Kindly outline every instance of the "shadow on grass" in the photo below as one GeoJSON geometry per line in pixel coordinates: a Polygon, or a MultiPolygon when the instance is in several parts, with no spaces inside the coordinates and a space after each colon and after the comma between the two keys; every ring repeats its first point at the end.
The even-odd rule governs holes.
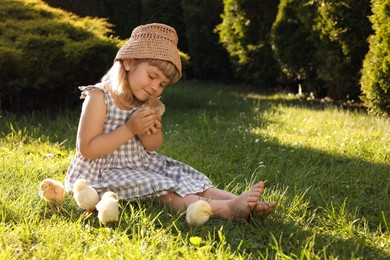
{"type": "MultiPolygon", "coordinates": [[[[262,140],[257,143],[252,142],[260,137],[254,134],[247,134],[245,140],[235,139],[234,135],[223,129],[222,120],[240,120],[239,116],[240,112],[251,110],[246,100],[251,99],[251,94],[258,95],[251,89],[236,89],[231,86],[222,86],[212,90],[210,85],[192,87],[188,90],[184,84],[164,93],[168,106],[167,113],[188,115],[193,113],[199,117],[206,113],[210,114],[210,128],[216,132],[209,131],[206,142],[195,145],[188,142],[187,147],[191,154],[198,153],[203,155],[192,160],[190,155],[183,155],[185,149],[180,151],[180,157],[188,159],[187,163],[204,172],[218,184],[227,185],[230,179],[243,183],[254,176],[248,175],[257,165],[260,160],[265,166],[255,179],[265,179],[270,190],[274,187],[288,187],[284,203],[286,207],[297,195],[304,194],[310,202],[310,208],[316,209],[316,213],[328,219],[331,225],[337,225],[338,217],[354,223],[354,221],[367,220],[368,228],[373,232],[379,231],[386,232],[390,214],[390,164],[374,163],[360,159],[352,158],[346,154],[328,154],[320,150],[282,145],[276,141],[262,140]],[[218,140],[223,138],[230,141],[235,140],[226,152],[226,146],[218,150],[218,140]],[[219,158],[226,158],[224,165],[218,165],[215,154],[220,154],[219,158]],[[227,167],[235,163],[240,165],[236,171],[228,175],[232,170],[227,167]],[[218,167],[218,172],[224,176],[213,175],[212,167],[218,167]],[[232,151],[234,146],[238,152],[232,151]],[[202,163],[197,161],[202,157],[202,163]]],[[[327,252],[337,256],[352,257],[363,256],[374,259],[380,259],[390,257],[386,253],[368,244],[364,237],[356,236],[352,239],[344,239],[336,236],[320,234],[305,230],[302,225],[280,222],[269,226],[267,230],[281,240],[281,246],[284,251],[299,255],[297,243],[303,247],[309,238],[315,236],[316,243],[315,250],[321,250],[325,244],[327,252]],[[291,245],[285,241],[294,240],[291,245]],[[358,255],[347,255],[351,252],[358,255]]],[[[330,106],[316,101],[288,100],[275,98],[271,95],[260,94],[250,102],[257,102],[258,110],[272,112],[280,105],[287,107],[297,107],[312,110],[322,110],[330,106]]],[[[256,236],[231,234],[227,235],[229,243],[237,245],[231,237],[242,239],[249,251],[248,244],[252,244],[251,239],[256,236]]],[[[261,127],[266,128],[271,122],[261,118],[261,127]]],[[[236,228],[228,229],[224,231],[235,233],[236,228]]],[[[198,122],[197,129],[202,129],[202,122],[198,122]]],[[[270,237],[267,233],[264,238],[270,243],[270,237]]],[[[258,241],[260,245],[265,242],[258,241]]],[[[261,232],[259,228],[256,232],[261,232]]]]}
{"type": "Polygon", "coordinates": [[[161,100],[167,105],[167,109],[177,112],[183,112],[187,113],[198,109],[202,110],[212,108],[228,109],[229,110],[240,107],[240,103],[248,99],[261,99],[262,108],[266,109],[281,104],[288,107],[300,107],[311,110],[322,110],[326,108],[338,108],[353,111],[367,112],[362,105],[353,103],[349,104],[342,104],[330,102],[318,99],[314,99],[298,98],[291,94],[290,98],[286,99],[286,94],[281,93],[277,90],[257,88],[253,86],[239,85],[218,85],[214,83],[205,83],[187,81],[171,86],[164,91],[161,100]]]}
{"type": "MultiPolygon", "coordinates": [[[[232,87],[222,86],[215,90],[205,86],[199,88],[179,86],[163,94],[163,100],[167,106],[167,113],[176,114],[165,119],[168,124],[174,124],[174,120],[185,120],[190,114],[200,117],[206,112],[213,116],[208,119],[212,122],[217,114],[221,123],[210,126],[211,131],[205,133],[206,137],[200,145],[197,139],[191,140],[184,149],[176,147],[172,139],[168,136],[168,147],[172,145],[171,153],[173,158],[188,158],[185,162],[206,173],[218,185],[225,187],[233,180],[244,183],[251,178],[250,174],[261,160],[265,166],[253,177],[257,180],[262,179],[267,180],[267,186],[270,191],[265,194],[267,200],[274,190],[285,189],[284,199],[276,213],[265,219],[254,220],[249,224],[241,224],[231,221],[212,219],[203,227],[190,231],[183,216],[171,213],[166,208],[145,202],[138,206],[123,205],[126,220],[116,228],[132,236],[130,225],[142,220],[142,216],[134,215],[143,213],[151,219],[155,228],[164,228],[177,235],[211,237],[219,242],[218,230],[222,232],[232,249],[258,256],[265,255],[267,250],[271,259],[277,248],[289,255],[300,255],[303,248],[310,245],[311,239],[315,242],[312,248],[319,256],[326,247],[326,256],[332,255],[341,258],[360,257],[376,259],[388,259],[388,254],[368,244],[367,237],[355,235],[353,239],[345,239],[335,235],[316,232],[301,223],[297,223],[284,219],[289,206],[296,196],[303,194],[309,201],[308,214],[316,214],[337,222],[337,216],[343,216],[346,220],[367,219],[370,230],[374,232],[380,228],[386,233],[383,216],[390,216],[389,164],[378,164],[337,154],[329,154],[313,149],[286,146],[274,141],[252,142],[260,137],[249,133],[244,140],[222,129],[225,125],[221,121],[240,120],[239,113],[248,110],[248,105],[245,101],[245,96],[253,90],[247,89],[241,91],[232,87]],[[225,140],[235,140],[230,149],[220,148],[217,143],[218,139],[223,139],[223,133],[233,136],[225,140]],[[202,161],[192,155],[195,153],[201,154],[202,161]],[[215,163],[221,158],[221,165],[215,163]],[[333,216],[332,207],[336,211],[333,216]],[[219,172],[220,176],[214,173],[219,172]]],[[[32,122],[36,126],[32,137],[41,135],[50,136],[52,141],[75,139],[79,111],[70,113],[68,118],[69,130],[61,131],[57,129],[60,123],[51,123],[43,117],[26,119],[18,122],[20,128],[29,127],[32,122]]],[[[323,106],[295,100],[282,100],[263,97],[258,102],[261,110],[272,111],[277,105],[306,107],[310,109],[323,109],[323,106]]],[[[75,222],[80,220],[74,205],[66,205],[67,213],[63,215],[75,222]]],[[[97,228],[101,227],[95,214],[91,219],[83,220],[82,224],[97,228]]],[[[43,211],[41,217],[45,219],[53,215],[43,211]]],[[[263,128],[272,122],[262,119],[263,128]]],[[[74,142],[68,142],[69,149],[74,148],[74,142]]],[[[195,128],[199,129],[200,121],[195,128]]]]}

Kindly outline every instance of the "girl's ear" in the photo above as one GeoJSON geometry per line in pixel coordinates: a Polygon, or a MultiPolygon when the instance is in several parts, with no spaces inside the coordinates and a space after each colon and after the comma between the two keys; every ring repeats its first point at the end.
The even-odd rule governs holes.
{"type": "Polygon", "coordinates": [[[124,67],[126,71],[129,71],[131,66],[131,64],[133,60],[130,58],[128,59],[124,59],[123,62],[124,67]]]}

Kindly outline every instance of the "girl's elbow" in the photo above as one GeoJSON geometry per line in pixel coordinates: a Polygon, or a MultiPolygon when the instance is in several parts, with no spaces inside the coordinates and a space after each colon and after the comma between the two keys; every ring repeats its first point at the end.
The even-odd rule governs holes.
{"type": "Polygon", "coordinates": [[[153,152],[157,150],[160,146],[144,146],[145,150],[150,151],[148,152],[153,152]]]}
{"type": "Polygon", "coordinates": [[[80,149],[80,154],[81,154],[83,158],[90,160],[95,159],[95,157],[84,151],[81,151],[80,149]]]}
{"type": "Polygon", "coordinates": [[[148,151],[153,152],[160,148],[160,147],[162,144],[162,142],[152,142],[148,143],[145,143],[143,144],[145,149],[148,151]]]}
{"type": "Polygon", "coordinates": [[[79,149],[79,151],[82,157],[89,160],[95,159],[98,157],[92,153],[94,152],[92,152],[88,149],[84,147],[80,146],[79,149]]]}

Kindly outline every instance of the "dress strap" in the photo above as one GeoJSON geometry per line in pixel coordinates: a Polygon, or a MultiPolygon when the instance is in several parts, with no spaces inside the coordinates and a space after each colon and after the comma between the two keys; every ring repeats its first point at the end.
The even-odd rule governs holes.
{"type": "Polygon", "coordinates": [[[85,86],[80,86],[78,87],[81,92],[80,99],[85,99],[89,92],[90,91],[93,89],[97,89],[96,88],[101,90],[106,94],[108,93],[106,89],[105,89],[103,84],[100,83],[96,83],[98,84],[85,86]]]}

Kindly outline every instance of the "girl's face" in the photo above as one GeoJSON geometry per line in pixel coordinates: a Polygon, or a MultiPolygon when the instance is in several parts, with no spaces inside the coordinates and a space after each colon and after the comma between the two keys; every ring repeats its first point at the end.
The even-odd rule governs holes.
{"type": "Polygon", "coordinates": [[[134,64],[130,64],[127,68],[125,63],[125,69],[129,71],[128,76],[128,80],[132,90],[133,94],[138,100],[143,101],[147,99],[151,96],[160,96],[164,89],[164,87],[168,85],[170,81],[158,68],[147,63],[143,62],[135,66],[134,64]]]}

